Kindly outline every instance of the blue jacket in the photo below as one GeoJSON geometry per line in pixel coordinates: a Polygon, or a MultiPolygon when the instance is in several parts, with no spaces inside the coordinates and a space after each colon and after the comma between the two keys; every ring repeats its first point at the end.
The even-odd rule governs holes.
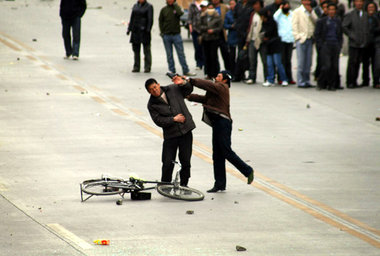
{"type": "Polygon", "coordinates": [[[293,13],[290,9],[288,15],[285,15],[282,11],[282,9],[278,9],[273,16],[273,17],[276,22],[278,26],[278,33],[281,38],[282,43],[283,42],[290,43],[294,43],[294,37],[292,31],[292,19],[293,13]]]}
{"type": "Polygon", "coordinates": [[[226,13],[224,23],[224,28],[228,30],[227,43],[232,46],[236,46],[238,41],[237,38],[237,32],[233,27],[232,29],[232,24],[234,24],[234,15],[232,11],[231,10],[226,13]]]}

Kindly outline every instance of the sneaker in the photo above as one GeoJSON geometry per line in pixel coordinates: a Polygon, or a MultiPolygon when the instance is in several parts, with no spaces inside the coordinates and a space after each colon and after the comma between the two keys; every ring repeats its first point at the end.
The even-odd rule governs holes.
{"type": "Polygon", "coordinates": [[[274,84],[267,81],[265,81],[262,85],[265,87],[269,87],[274,85],[274,84]]]}
{"type": "Polygon", "coordinates": [[[286,81],[284,81],[280,84],[284,87],[288,86],[288,82],[286,81]]]}
{"type": "Polygon", "coordinates": [[[198,74],[194,73],[193,73],[189,71],[189,72],[182,74],[185,76],[195,76],[198,74]]]}
{"type": "Polygon", "coordinates": [[[251,184],[253,182],[254,178],[254,171],[252,168],[252,171],[248,177],[247,182],[247,184],[251,184]]]}
{"type": "Polygon", "coordinates": [[[254,84],[255,83],[253,79],[250,79],[243,81],[247,84],[254,84]]]}
{"type": "Polygon", "coordinates": [[[63,58],[66,59],[70,59],[71,55],[67,55],[63,58]]]}
{"type": "Polygon", "coordinates": [[[289,84],[294,85],[297,83],[293,80],[289,82],[289,84]]]}
{"type": "Polygon", "coordinates": [[[195,69],[196,70],[202,70],[202,68],[197,66],[195,69]]]}
{"type": "Polygon", "coordinates": [[[73,56],[73,60],[78,60],[80,58],[77,56],[73,56]]]}

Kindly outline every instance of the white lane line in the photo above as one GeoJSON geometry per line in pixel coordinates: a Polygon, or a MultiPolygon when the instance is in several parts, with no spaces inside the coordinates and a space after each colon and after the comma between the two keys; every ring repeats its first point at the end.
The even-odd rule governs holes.
{"type": "Polygon", "coordinates": [[[51,224],[47,224],[48,229],[49,228],[60,237],[64,239],[73,243],[83,249],[91,249],[92,247],[91,245],[80,238],[68,230],[64,228],[64,227],[57,223],[53,223],[51,224]]]}

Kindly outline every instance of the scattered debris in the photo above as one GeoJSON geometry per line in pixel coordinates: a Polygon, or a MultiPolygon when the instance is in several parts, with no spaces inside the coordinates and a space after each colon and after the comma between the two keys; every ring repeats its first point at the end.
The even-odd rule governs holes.
{"type": "Polygon", "coordinates": [[[32,39],[33,42],[37,42],[37,39],[35,38],[32,39]]]}
{"type": "Polygon", "coordinates": [[[380,117],[376,117],[376,121],[380,121],[380,117]]]}
{"type": "Polygon", "coordinates": [[[18,56],[17,61],[20,61],[20,58],[18,56]]]}
{"type": "Polygon", "coordinates": [[[243,129],[242,128],[238,128],[238,131],[243,131],[243,129]]]}
{"type": "Polygon", "coordinates": [[[239,204],[239,202],[238,201],[234,201],[234,204],[239,204]]]}
{"type": "Polygon", "coordinates": [[[123,203],[122,199],[120,199],[116,201],[117,206],[118,205],[122,205],[123,203]]]}
{"type": "Polygon", "coordinates": [[[247,249],[246,248],[239,245],[237,245],[236,248],[237,251],[246,251],[247,249]]]}
{"type": "Polygon", "coordinates": [[[48,96],[51,94],[48,92],[45,94],[48,96]]]}
{"type": "Polygon", "coordinates": [[[190,215],[194,214],[194,211],[193,210],[189,210],[185,212],[187,213],[186,214],[190,215]]]}
{"type": "Polygon", "coordinates": [[[310,105],[308,104],[307,103],[306,108],[310,108],[310,105]]]}
{"type": "Polygon", "coordinates": [[[100,240],[94,240],[93,242],[98,245],[110,245],[110,240],[104,240],[98,239],[100,240]]]}
{"type": "Polygon", "coordinates": [[[100,6],[95,6],[97,7],[87,7],[87,9],[101,9],[104,7],[100,6]]]}

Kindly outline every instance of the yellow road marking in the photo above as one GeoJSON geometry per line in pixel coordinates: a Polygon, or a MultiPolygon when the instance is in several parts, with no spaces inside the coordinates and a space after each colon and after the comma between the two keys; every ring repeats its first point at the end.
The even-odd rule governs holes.
{"type": "Polygon", "coordinates": [[[102,104],[106,103],[103,99],[97,96],[92,96],[92,99],[101,104],[102,104]]]}
{"type": "Polygon", "coordinates": [[[129,115],[125,112],[119,109],[112,109],[110,110],[117,114],[123,116],[127,116],[129,115]]]}
{"type": "Polygon", "coordinates": [[[116,97],[112,96],[107,97],[112,100],[112,101],[117,103],[121,103],[121,100],[116,97]]]}
{"type": "Polygon", "coordinates": [[[56,223],[51,223],[53,224],[47,224],[47,225],[50,229],[61,237],[75,244],[81,248],[84,249],[88,249],[92,248],[92,246],[74,234],[66,229],[62,226],[61,225],[56,223]]]}
{"type": "Polygon", "coordinates": [[[40,66],[46,70],[51,70],[51,69],[48,65],[44,64],[40,66]]]}
{"type": "Polygon", "coordinates": [[[3,44],[16,51],[20,51],[22,50],[13,44],[7,41],[0,38],[0,42],[4,43],[3,44]]]}
{"type": "Polygon", "coordinates": [[[56,77],[62,80],[68,80],[64,75],[60,74],[56,74],[56,77]]]}

